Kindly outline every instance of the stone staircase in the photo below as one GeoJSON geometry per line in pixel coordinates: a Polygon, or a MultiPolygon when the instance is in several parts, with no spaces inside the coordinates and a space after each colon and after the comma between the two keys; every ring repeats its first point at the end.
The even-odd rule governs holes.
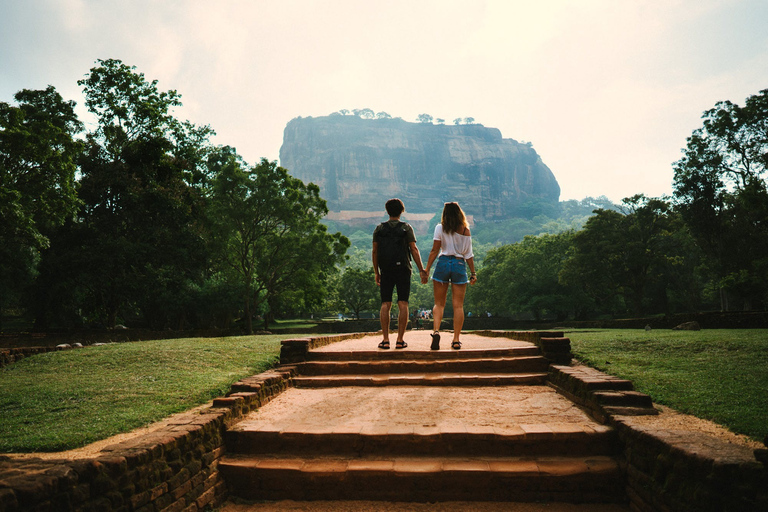
{"type": "Polygon", "coordinates": [[[372,351],[353,353],[316,352],[310,354],[310,360],[296,365],[299,376],[292,382],[298,387],[374,386],[413,385],[450,385],[454,386],[511,385],[521,384],[540,385],[546,382],[549,361],[539,355],[537,347],[520,347],[504,349],[470,349],[450,352],[444,351],[417,352],[413,351],[372,351]]]}
{"type": "Polygon", "coordinates": [[[596,422],[546,384],[549,364],[534,344],[519,344],[509,347],[431,351],[417,347],[395,351],[308,351],[305,361],[293,364],[292,387],[225,433],[227,454],[219,465],[231,495],[248,500],[286,500],[485,501],[531,502],[620,503],[626,501],[624,477],[618,453],[619,449],[615,430],[596,422]]]}

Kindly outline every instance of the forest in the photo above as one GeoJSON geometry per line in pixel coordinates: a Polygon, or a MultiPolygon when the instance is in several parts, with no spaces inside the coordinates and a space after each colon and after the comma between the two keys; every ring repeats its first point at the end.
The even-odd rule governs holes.
{"type": "Polygon", "coordinates": [[[87,109],[98,119],[94,129],[86,132],[70,101],[65,101],[52,86],[44,90],[22,90],[15,95],[16,105],[0,103],[0,305],[7,320],[30,323],[36,330],[131,327],[159,329],[208,328],[254,330],[254,319],[263,319],[265,329],[276,315],[310,311],[324,301],[328,277],[343,261],[349,242],[343,235],[330,233],[320,221],[328,212],[317,186],[299,181],[274,162],[245,163],[233,147],[212,145],[213,129],[177,119],[172,111],[182,103],[177,91],[159,91],[157,83],[118,60],[100,60],[78,84],[84,88],[87,109]]]}
{"type": "MultiPolygon", "coordinates": [[[[639,194],[624,199],[618,205],[603,197],[561,202],[557,205],[532,203],[521,208],[527,214],[504,221],[476,224],[472,229],[479,281],[467,291],[465,311],[524,320],[578,320],[639,317],[708,311],[736,311],[765,310],[768,300],[768,194],[766,170],[768,163],[768,89],[748,97],[743,107],[729,101],[721,101],[702,115],[702,125],[689,137],[681,159],[673,163],[673,195],[655,198],[639,194]]],[[[360,272],[370,272],[370,235],[362,230],[347,232],[340,225],[330,224],[348,236],[352,243],[351,257],[341,278],[345,292],[341,304],[354,313],[376,309],[376,290],[368,284],[373,276],[361,277],[360,272]]],[[[431,288],[418,285],[414,278],[410,307],[425,310],[431,308],[431,288]]],[[[423,257],[431,246],[431,230],[439,220],[437,211],[427,234],[418,243],[423,257]]]]}
{"type": "MultiPolygon", "coordinates": [[[[90,130],[76,115],[74,102],[63,99],[54,87],[17,92],[14,104],[0,102],[0,330],[55,330],[128,326],[156,329],[268,329],[273,319],[342,314],[352,317],[377,310],[377,291],[370,265],[370,231],[350,229],[323,219],[329,210],[317,186],[292,177],[289,170],[265,159],[250,165],[231,146],[212,144],[213,129],[177,119],[173,110],[181,105],[181,95],[174,90],[162,91],[133,67],[111,58],[99,61],[78,84],[84,89],[87,109],[97,121],[90,130]]],[[[638,194],[615,205],[605,198],[561,202],[557,205],[527,205],[523,217],[472,226],[479,280],[467,293],[467,311],[523,319],[573,319],[618,318],[712,310],[764,310],[768,301],[768,89],[747,98],[744,107],[724,100],[703,114],[702,125],[689,137],[681,159],[674,164],[673,196],[653,198],[638,194]]],[[[410,307],[431,309],[431,288],[415,284],[410,307]]],[[[424,259],[432,243],[429,233],[418,240],[424,259]]]]}

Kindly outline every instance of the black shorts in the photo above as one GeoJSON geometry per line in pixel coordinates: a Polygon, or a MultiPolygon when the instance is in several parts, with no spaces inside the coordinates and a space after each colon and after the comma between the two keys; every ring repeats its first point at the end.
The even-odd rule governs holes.
{"type": "Polygon", "coordinates": [[[392,302],[394,288],[397,287],[397,292],[398,302],[408,302],[410,291],[411,271],[407,268],[390,271],[381,272],[380,290],[381,302],[392,302]]]}

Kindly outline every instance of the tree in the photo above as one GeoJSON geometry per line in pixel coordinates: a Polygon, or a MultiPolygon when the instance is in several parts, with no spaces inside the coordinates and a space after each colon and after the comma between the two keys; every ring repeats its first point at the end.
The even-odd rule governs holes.
{"type": "Polygon", "coordinates": [[[613,314],[629,309],[636,315],[644,314],[647,308],[660,309],[666,308],[666,300],[662,298],[663,304],[650,304],[649,291],[655,285],[663,284],[661,295],[666,297],[665,272],[671,260],[678,256],[678,250],[673,243],[673,234],[682,228],[671,213],[669,204],[663,200],[637,195],[623,201],[626,213],[599,209],[587,221],[583,230],[574,235],[573,248],[561,274],[561,278],[564,283],[578,286],[590,299],[596,310],[613,314]]]}
{"type": "Polygon", "coordinates": [[[462,122],[462,118],[455,118],[453,121],[454,125],[460,125],[462,122]]]}
{"type": "Polygon", "coordinates": [[[77,208],[75,176],[78,159],[82,150],[82,143],[74,138],[83,128],[74,111],[75,102],[64,101],[54,87],[50,86],[44,90],[22,90],[15,95],[18,107],[0,102],[0,196],[0,238],[5,243],[16,242],[39,249],[48,246],[46,231],[52,227],[62,224],[77,208]]]}
{"type": "Polygon", "coordinates": [[[390,119],[393,117],[386,112],[382,111],[376,114],[376,117],[379,119],[390,119]]]}
{"type": "Polygon", "coordinates": [[[464,124],[473,124],[475,121],[476,120],[472,117],[465,117],[464,120],[464,124]]]}
{"type": "Polygon", "coordinates": [[[252,333],[252,314],[263,304],[267,305],[264,328],[268,328],[271,317],[278,312],[288,298],[307,307],[320,302],[326,292],[325,283],[327,277],[341,260],[350,242],[338,233],[331,235],[319,221],[327,212],[326,202],[319,196],[319,188],[313,184],[305,185],[301,180],[291,177],[286,170],[265,159],[251,169],[246,169],[235,156],[231,156],[214,181],[212,219],[221,250],[221,258],[239,276],[242,292],[247,330],[252,333]]]}
{"type": "Polygon", "coordinates": [[[496,314],[529,314],[536,319],[549,318],[564,319],[577,309],[580,298],[577,288],[560,283],[559,277],[574,235],[572,231],[553,235],[527,236],[519,243],[502,246],[489,251],[478,274],[478,284],[468,290],[467,301],[473,309],[492,312],[496,314]]]}
{"type": "Polygon", "coordinates": [[[369,108],[365,108],[363,109],[353,109],[353,114],[364,119],[371,119],[375,117],[374,111],[369,108]]]}
{"type": "Polygon", "coordinates": [[[765,291],[768,285],[766,250],[768,246],[768,228],[762,219],[768,218],[768,184],[765,179],[768,166],[768,89],[747,98],[744,108],[725,100],[703,114],[703,125],[688,138],[683,158],[675,163],[674,194],[677,209],[709,261],[713,280],[719,290],[721,309],[730,310],[732,298],[740,300],[745,308],[763,305],[768,299],[765,291]]]}
{"type": "MultiPolygon", "coordinates": [[[[89,76],[79,82],[84,88],[88,109],[97,116],[98,126],[86,139],[87,151],[81,160],[80,197],[82,204],[77,220],[68,226],[43,262],[45,271],[38,287],[40,294],[50,294],[49,285],[62,279],[61,272],[66,270],[57,262],[77,259],[82,264],[70,271],[79,275],[67,277],[79,286],[69,290],[69,297],[37,297],[40,304],[59,304],[83,310],[83,315],[113,328],[119,313],[142,316],[157,326],[182,315],[179,299],[193,282],[199,282],[207,257],[201,231],[204,183],[202,167],[210,129],[180,122],[173,116],[172,107],[180,105],[180,95],[174,91],[158,92],[156,81],[147,82],[143,75],[118,60],[100,60],[89,76]]],[[[45,325],[48,311],[39,311],[38,320],[45,325]]]]}
{"type": "Polygon", "coordinates": [[[445,123],[445,119],[439,118],[436,119],[437,124],[439,124],[441,125],[445,123]]]}
{"type": "Polygon", "coordinates": [[[577,318],[582,319],[594,312],[613,314],[622,312],[624,308],[621,303],[619,275],[622,246],[622,214],[611,210],[597,210],[594,216],[588,219],[583,229],[574,235],[573,246],[559,276],[563,283],[577,287],[588,300],[581,303],[577,318]]]}
{"type": "Polygon", "coordinates": [[[623,200],[630,213],[625,215],[622,223],[624,227],[624,243],[622,265],[622,283],[634,313],[641,316],[645,311],[648,291],[654,281],[659,281],[667,258],[673,258],[676,251],[670,242],[672,235],[679,227],[671,213],[670,205],[664,200],[637,195],[623,200]]]}
{"type": "Polygon", "coordinates": [[[75,102],[63,100],[53,86],[43,90],[22,90],[15,95],[18,107],[0,101],[0,313],[9,302],[19,303],[20,297],[30,286],[36,270],[40,252],[49,246],[52,232],[74,214],[78,205],[75,178],[78,160],[83,146],[75,137],[83,128],[74,111],[75,102]]]}
{"type": "Polygon", "coordinates": [[[348,266],[341,275],[340,279],[338,280],[336,294],[339,306],[353,312],[356,319],[360,319],[360,312],[364,310],[373,308],[377,305],[379,298],[378,290],[376,286],[372,267],[365,270],[348,266]]]}
{"type": "Polygon", "coordinates": [[[417,118],[418,122],[426,124],[432,123],[433,119],[431,115],[424,113],[420,114],[419,114],[417,118]]]}

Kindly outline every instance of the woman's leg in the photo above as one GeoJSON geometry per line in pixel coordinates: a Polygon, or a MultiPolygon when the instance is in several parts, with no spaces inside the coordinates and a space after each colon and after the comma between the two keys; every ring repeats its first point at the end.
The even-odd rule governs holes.
{"type": "Polygon", "coordinates": [[[459,339],[464,320],[464,310],[463,305],[467,284],[451,284],[453,312],[453,323],[454,331],[453,340],[458,341],[459,339]]]}
{"type": "Polygon", "coordinates": [[[439,330],[444,311],[445,304],[447,299],[448,283],[444,283],[433,280],[434,299],[433,316],[433,329],[436,333],[439,330]]]}

